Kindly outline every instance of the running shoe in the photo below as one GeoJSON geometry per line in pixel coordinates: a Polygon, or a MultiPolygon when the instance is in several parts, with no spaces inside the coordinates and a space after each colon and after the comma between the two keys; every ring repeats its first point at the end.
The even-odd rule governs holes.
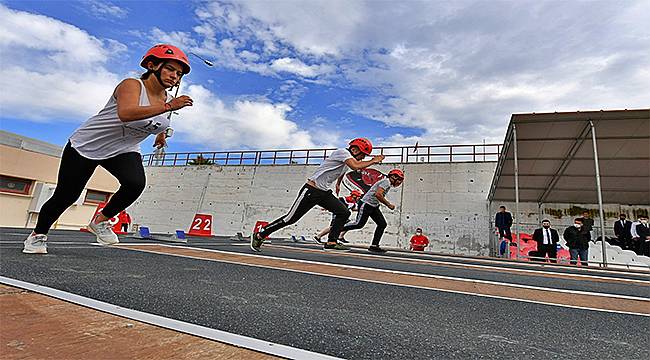
{"type": "Polygon", "coordinates": [[[322,244],[321,239],[321,238],[316,235],[314,235],[312,239],[318,244],[322,244]]]}
{"type": "Polygon", "coordinates": [[[373,245],[368,248],[368,250],[369,252],[381,254],[385,253],[388,251],[383,249],[378,246],[373,245]]]}
{"type": "Polygon", "coordinates": [[[350,248],[346,246],[342,245],[338,243],[334,244],[326,243],[325,245],[324,243],[323,249],[326,251],[350,251],[350,248]]]}
{"type": "Polygon", "coordinates": [[[348,241],[344,238],[340,238],[339,240],[338,238],[338,242],[343,243],[341,244],[346,244],[350,242],[348,241]]]}
{"type": "Polygon", "coordinates": [[[109,221],[104,221],[96,224],[94,220],[87,226],[87,230],[96,235],[96,239],[99,244],[105,246],[113,245],[119,243],[118,236],[113,232],[112,227],[109,221]]]}
{"type": "Polygon", "coordinates": [[[263,243],[263,239],[258,239],[257,235],[259,234],[257,232],[253,232],[251,235],[250,240],[250,249],[256,252],[261,252],[261,247],[263,243]]]}
{"type": "Polygon", "coordinates": [[[28,237],[24,242],[24,246],[23,253],[32,254],[47,254],[47,235],[40,234],[36,234],[32,233],[28,237]]]}

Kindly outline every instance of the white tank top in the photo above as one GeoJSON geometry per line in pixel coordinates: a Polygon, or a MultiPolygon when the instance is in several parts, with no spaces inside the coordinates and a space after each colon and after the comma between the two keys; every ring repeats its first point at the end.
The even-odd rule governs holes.
{"type": "MultiPolygon", "coordinates": [[[[120,154],[131,152],[140,152],[140,143],[152,134],[158,134],[164,131],[170,125],[170,121],[165,114],[130,122],[124,122],[119,119],[117,112],[117,103],[114,93],[103,109],[96,115],[90,118],[74,131],[70,138],[71,146],[84,157],[94,160],[101,160],[111,158],[120,154]]],[[[139,106],[149,106],[150,102],[142,80],[136,79],[140,82],[141,90],[139,101],[139,106]]],[[[167,102],[172,98],[167,94],[167,102]]]]}

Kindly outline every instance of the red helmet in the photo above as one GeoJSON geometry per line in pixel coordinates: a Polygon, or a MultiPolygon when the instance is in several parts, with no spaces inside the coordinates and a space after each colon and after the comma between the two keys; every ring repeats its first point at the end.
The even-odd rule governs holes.
{"type": "Polygon", "coordinates": [[[393,169],[388,173],[388,177],[389,176],[393,175],[399,177],[400,179],[404,179],[404,175],[403,171],[402,171],[398,169],[393,169]]]}
{"type": "Polygon", "coordinates": [[[362,193],[358,190],[352,190],[350,194],[352,196],[361,197],[362,195],[362,193]]]}
{"type": "Polygon", "coordinates": [[[158,44],[151,47],[143,57],[140,65],[146,69],[147,69],[146,63],[152,58],[155,58],[163,60],[175,60],[180,62],[183,66],[183,73],[188,74],[191,70],[188,58],[184,52],[178,48],[174,46],[166,44],[158,44]]]}
{"type": "Polygon", "coordinates": [[[370,140],[366,138],[356,138],[349,143],[350,146],[357,146],[360,150],[360,151],[366,155],[370,155],[372,151],[373,147],[373,146],[370,140]]]}

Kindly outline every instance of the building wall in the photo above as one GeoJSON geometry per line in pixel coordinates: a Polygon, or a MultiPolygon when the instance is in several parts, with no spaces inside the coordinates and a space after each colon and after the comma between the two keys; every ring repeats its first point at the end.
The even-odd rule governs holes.
{"type": "MultiPolygon", "coordinates": [[[[145,192],[136,203],[129,208],[135,223],[149,226],[153,232],[171,232],[177,229],[183,229],[187,231],[195,213],[208,213],[213,215],[214,224],[213,233],[220,235],[233,235],[238,232],[249,234],[257,220],[271,221],[287,213],[305,179],[316,170],[316,165],[213,166],[146,167],[148,180],[145,192]]],[[[416,163],[398,165],[404,170],[406,177],[404,184],[399,188],[391,190],[387,198],[398,206],[394,212],[382,206],[388,225],[381,245],[407,248],[410,238],[417,227],[421,227],[432,242],[429,250],[448,253],[485,255],[489,253],[489,231],[490,221],[486,199],[496,163],[448,163],[434,164],[416,163]]],[[[274,234],[273,237],[289,237],[293,235],[309,237],[330,223],[330,213],[317,208],[308,213],[301,221],[274,234]]],[[[370,220],[365,229],[352,232],[345,237],[355,243],[366,244],[370,242],[375,227],[370,220]]],[[[377,167],[384,173],[391,169],[387,165],[377,167]]]]}
{"type": "MultiPolygon", "coordinates": [[[[34,181],[29,194],[23,195],[0,192],[0,227],[30,227],[35,226],[36,214],[29,216],[28,209],[34,195],[35,184],[39,182],[43,183],[56,184],[60,157],[53,155],[28,150],[18,147],[0,144],[0,174],[34,181]]],[[[92,216],[96,207],[96,204],[84,204],[77,206],[73,206],[66,211],[55,225],[55,228],[65,228],[76,229],[87,224],[92,216]]],[[[119,188],[118,182],[107,172],[103,168],[98,168],[88,184],[87,189],[113,193],[119,188]]]]}

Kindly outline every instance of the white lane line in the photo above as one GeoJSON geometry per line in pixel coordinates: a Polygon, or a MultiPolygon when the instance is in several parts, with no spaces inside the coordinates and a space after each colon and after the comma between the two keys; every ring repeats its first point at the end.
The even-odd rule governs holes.
{"type": "Polygon", "coordinates": [[[115,315],[173,330],[232,345],[290,359],[331,359],[340,359],[335,357],[275,343],[244,336],[160,316],[122,307],[71,293],[27,282],[0,276],[0,283],[24,289],[46,295],[72,303],[115,315]]]}
{"type": "MultiPolygon", "coordinates": [[[[570,305],[545,302],[540,301],[493,295],[475,293],[463,291],[403,284],[396,282],[388,282],[336,275],[322,273],[318,272],[283,268],[264,265],[243,263],[235,261],[219,259],[212,259],[179,254],[171,254],[152,250],[130,249],[127,247],[121,247],[125,249],[153,253],[161,255],[174,256],[182,257],[197,260],[212,261],[239,265],[300,273],[358,281],[430,290],[499,299],[554,306],[590,310],[611,313],[615,313],[635,315],[650,317],[650,314],[570,305]]],[[[201,250],[210,252],[258,257],[275,260],[321,265],[327,265],[344,268],[365,270],[415,276],[435,278],[474,283],[479,283],[535,290],[559,292],[564,293],[595,296],[613,298],[633,300],[647,302],[650,307],[650,299],[631,296],[614,294],[549,288],[507,283],[501,283],[483,280],[468,279],[426,274],[412,273],[399,271],[380,269],[367,268],[358,266],[323,263],[305,260],[269,257],[261,255],[244,254],[208,249],[201,249],[201,250]]],[[[197,250],[196,248],[184,247],[184,248],[197,250]]]]}
{"type": "MultiPolygon", "coordinates": [[[[386,257],[390,260],[397,260],[405,262],[416,262],[426,264],[434,264],[474,268],[483,270],[483,269],[504,271],[523,272],[533,274],[548,274],[553,275],[578,277],[588,279],[616,280],[618,282],[629,282],[650,285],[650,280],[643,280],[615,277],[617,276],[609,276],[611,277],[586,274],[578,274],[562,272],[556,272],[505,267],[501,267],[486,265],[466,264],[455,262],[450,262],[403,257],[386,257]]],[[[345,255],[348,256],[354,256],[373,259],[378,259],[376,255],[350,252],[345,255]]],[[[283,245],[272,245],[272,247],[276,247],[295,249],[294,247],[283,245]]],[[[633,273],[632,275],[650,276],[650,275],[633,273]]]]}

